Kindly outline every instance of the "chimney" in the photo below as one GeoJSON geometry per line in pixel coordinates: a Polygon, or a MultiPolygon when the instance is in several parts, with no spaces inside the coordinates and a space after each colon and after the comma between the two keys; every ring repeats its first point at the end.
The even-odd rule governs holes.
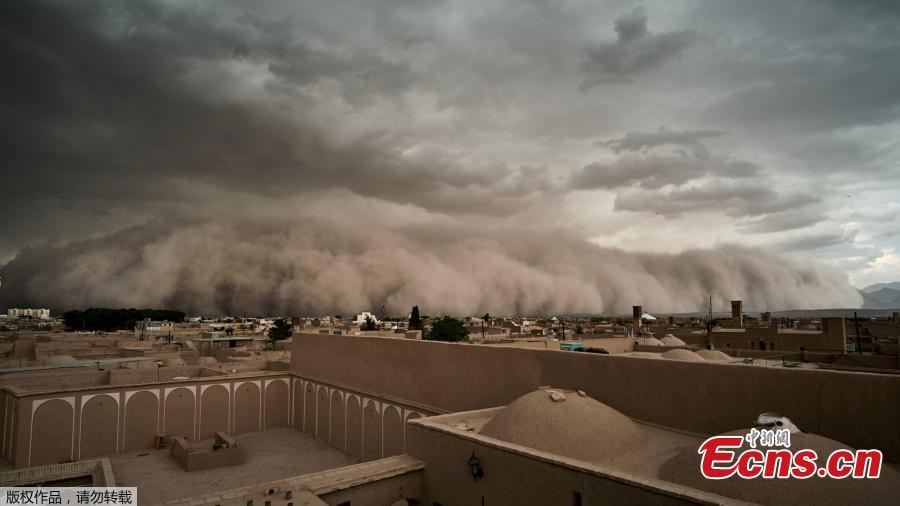
{"type": "Polygon", "coordinates": [[[642,326],[642,316],[643,312],[642,310],[642,306],[638,305],[633,306],[633,316],[634,324],[637,328],[642,326]]]}
{"type": "Polygon", "coordinates": [[[732,318],[738,321],[738,327],[743,327],[743,323],[742,300],[731,300],[732,314],[732,318]]]}
{"type": "Polygon", "coordinates": [[[822,326],[825,339],[825,346],[828,351],[837,351],[846,352],[847,344],[845,320],[843,317],[832,317],[828,318],[822,318],[822,326]]]}

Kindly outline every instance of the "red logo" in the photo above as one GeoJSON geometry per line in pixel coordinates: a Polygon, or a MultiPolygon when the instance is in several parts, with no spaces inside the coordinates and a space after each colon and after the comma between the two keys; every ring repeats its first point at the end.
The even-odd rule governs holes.
{"type": "Polygon", "coordinates": [[[879,477],[882,463],[882,452],[876,449],[860,450],[838,449],[827,456],[823,465],[819,466],[817,453],[810,449],[790,450],[789,430],[780,431],[776,438],[769,437],[764,428],[761,432],[754,429],[746,436],[714,436],[707,439],[700,445],[698,452],[701,456],[700,471],[705,478],[715,480],[726,479],[736,475],[744,479],[762,478],[767,479],[807,479],[813,477],[839,479],[850,478],[859,479],[879,477]],[[740,450],[744,441],[750,442],[749,449],[740,450]],[[756,448],[756,439],[760,440],[761,449],[756,448]],[[775,443],[776,440],[781,444],[779,448],[775,443]]]}

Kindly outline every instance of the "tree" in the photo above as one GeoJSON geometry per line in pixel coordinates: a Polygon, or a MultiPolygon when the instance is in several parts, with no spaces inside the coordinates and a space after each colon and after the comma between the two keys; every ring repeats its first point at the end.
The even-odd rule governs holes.
{"type": "Polygon", "coordinates": [[[368,316],[367,316],[365,321],[363,325],[362,326],[361,330],[366,331],[373,331],[377,329],[376,323],[374,319],[372,317],[368,316]]]}
{"type": "Polygon", "coordinates": [[[468,339],[468,332],[463,322],[453,317],[445,317],[435,320],[432,325],[432,329],[426,338],[429,340],[454,342],[459,341],[463,341],[468,339]]]}
{"type": "Polygon", "coordinates": [[[576,324],[575,329],[575,334],[579,335],[584,333],[583,326],[580,324],[576,324]]]}
{"type": "Polygon", "coordinates": [[[486,341],[485,340],[485,324],[490,321],[490,317],[489,313],[485,313],[483,317],[482,318],[481,326],[482,334],[482,342],[486,341]]]}
{"type": "Polygon", "coordinates": [[[282,318],[275,321],[273,326],[268,331],[268,336],[274,343],[292,336],[292,329],[290,323],[286,318],[282,318]]]}
{"type": "Polygon", "coordinates": [[[69,330],[112,331],[134,329],[136,322],[146,319],[179,323],[183,321],[185,313],[173,310],[145,309],[133,309],[90,308],[85,310],[74,310],[66,311],[63,315],[64,323],[69,330]]]}
{"type": "Polygon", "coordinates": [[[408,324],[408,330],[422,330],[422,321],[420,317],[419,310],[418,306],[413,306],[410,318],[408,324]]]}

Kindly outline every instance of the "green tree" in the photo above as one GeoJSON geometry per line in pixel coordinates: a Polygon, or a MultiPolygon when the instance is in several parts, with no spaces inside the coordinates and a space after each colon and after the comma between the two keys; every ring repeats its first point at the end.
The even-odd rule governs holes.
{"type": "Polygon", "coordinates": [[[366,319],[361,328],[361,330],[366,331],[373,331],[377,329],[376,323],[374,319],[367,315],[366,319]]]}
{"type": "Polygon", "coordinates": [[[445,316],[445,317],[437,319],[432,323],[432,329],[429,333],[426,339],[430,340],[454,342],[468,340],[468,332],[463,322],[454,318],[445,316]]]}
{"type": "Polygon", "coordinates": [[[422,330],[422,321],[419,312],[418,306],[413,306],[409,320],[408,325],[408,330],[422,330]]]}
{"type": "Polygon", "coordinates": [[[273,326],[268,331],[268,336],[273,342],[273,348],[276,341],[285,339],[292,336],[292,329],[290,323],[286,318],[282,318],[275,321],[273,326]]]}
{"type": "Polygon", "coordinates": [[[76,330],[103,331],[130,330],[134,328],[136,322],[146,319],[181,323],[186,313],[173,310],[145,309],[133,309],[90,308],[85,310],[74,310],[66,311],[63,315],[64,323],[69,330],[76,330]]]}

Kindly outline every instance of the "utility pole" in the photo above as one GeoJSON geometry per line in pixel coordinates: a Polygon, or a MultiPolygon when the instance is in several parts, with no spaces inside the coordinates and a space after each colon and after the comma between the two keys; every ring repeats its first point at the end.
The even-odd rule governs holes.
{"type": "Polygon", "coordinates": [[[861,347],[859,331],[858,320],[857,312],[855,310],[854,315],[854,320],[856,336],[856,343],[857,353],[861,353],[861,347]]]}
{"type": "Polygon", "coordinates": [[[707,325],[707,349],[711,349],[711,331],[712,309],[712,299],[710,293],[709,298],[708,314],[707,325]]]}

